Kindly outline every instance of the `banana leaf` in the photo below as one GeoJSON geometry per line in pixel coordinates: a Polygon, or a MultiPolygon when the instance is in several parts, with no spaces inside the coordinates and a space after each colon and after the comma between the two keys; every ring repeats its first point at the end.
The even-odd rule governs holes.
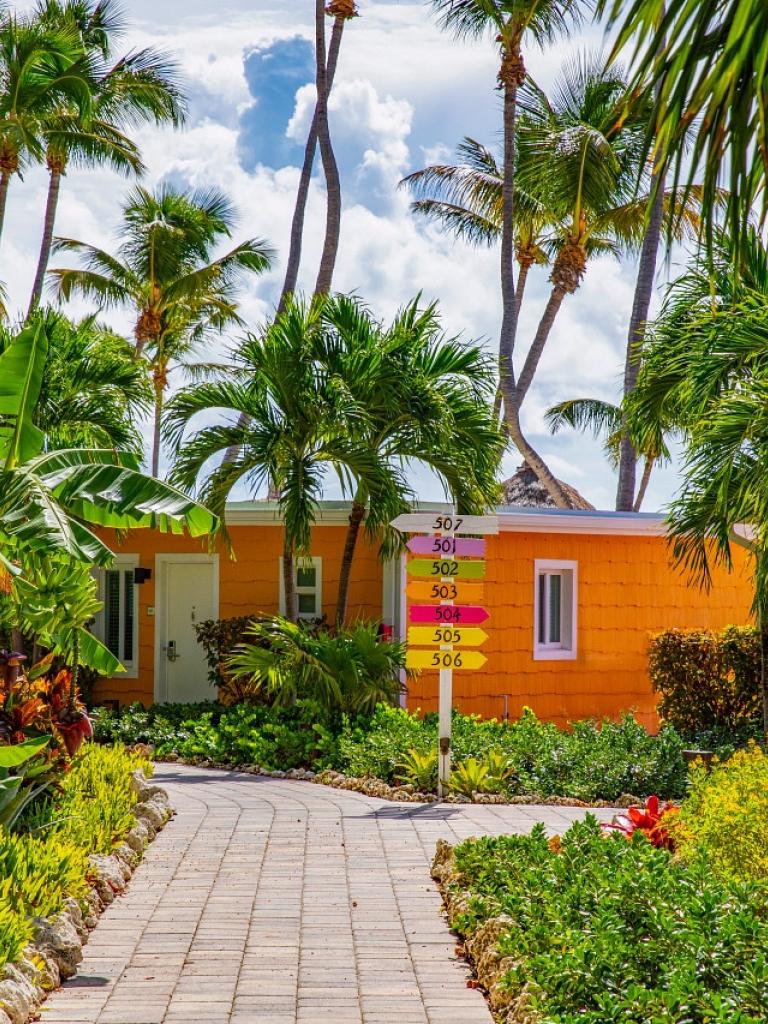
{"type": "Polygon", "coordinates": [[[44,443],[44,434],[33,424],[33,414],[41,389],[48,350],[48,339],[42,322],[24,328],[0,356],[0,463],[9,469],[26,462],[40,453],[44,443]]]}
{"type": "MultiPolygon", "coordinates": [[[[125,668],[116,656],[96,637],[86,629],[78,628],[76,631],[78,635],[78,651],[80,664],[105,676],[112,676],[126,672],[125,668]]],[[[74,631],[71,630],[64,634],[58,634],[54,638],[56,652],[66,656],[71,654],[73,645],[72,640],[74,631]]]]}
{"type": "Polygon", "coordinates": [[[0,746],[0,771],[5,771],[19,767],[38,755],[47,747],[50,737],[44,736],[27,740],[18,744],[0,746]]]}

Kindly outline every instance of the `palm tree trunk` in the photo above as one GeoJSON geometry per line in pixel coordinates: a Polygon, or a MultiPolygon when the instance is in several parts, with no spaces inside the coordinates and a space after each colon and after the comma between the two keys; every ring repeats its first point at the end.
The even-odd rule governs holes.
{"type": "Polygon", "coordinates": [[[153,437],[151,471],[153,477],[159,477],[159,469],[164,392],[166,383],[164,376],[156,374],[154,382],[155,399],[154,404],[153,431],[153,437]]]}
{"type": "Polygon", "coordinates": [[[565,509],[572,508],[572,504],[562,487],[542,458],[525,437],[521,428],[518,409],[506,410],[506,419],[508,434],[527,464],[534,472],[541,483],[545,486],[552,497],[557,507],[565,509]]]}
{"type": "Polygon", "coordinates": [[[50,173],[43,234],[38,263],[31,296],[27,317],[30,317],[39,304],[42,297],[44,282],[49,263],[53,239],[54,228],[58,205],[62,173],[55,167],[50,173]]]}
{"type": "Polygon", "coordinates": [[[298,619],[298,607],[294,568],[295,562],[293,547],[286,534],[284,541],[283,558],[283,577],[285,608],[285,617],[290,621],[295,623],[298,619]]]}
{"type": "Polygon", "coordinates": [[[325,43],[325,0],[316,0],[316,58],[317,100],[315,116],[319,146],[326,183],[327,207],[325,237],[315,289],[315,295],[324,295],[330,293],[339,244],[341,221],[341,188],[338,167],[332,145],[328,117],[328,105],[329,87],[325,43]]]}
{"type": "MultiPolygon", "coordinates": [[[[663,223],[665,180],[663,174],[654,178],[655,193],[648,224],[642,246],[629,329],[625,362],[623,394],[625,398],[635,390],[640,367],[638,348],[643,340],[652,297],[663,223]]],[[[617,511],[631,511],[635,503],[637,463],[638,456],[625,430],[621,439],[619,472],[616,505],[617,511]]]]}
{"type": "MultiPolygon", "coordinates": [[[[531,264],[525,260],[520,266],[518,274],[517,286],[515,290],[516,317],[518,322],[528,276],[531,264]]],[[[503,395],[501,381],[497,388],[494,401],[494,420],[498,420],[501,416],[502,412],[503,395]]]]}
{"type": "MultiPolygon", "coordinates": [[[[290,295],[295,293],[302,252],[303,232],[308,198],[318,139],[317,114],[316,108],[305,149],[304,158],[292,221],[289,252],[284,282],[278,307],[278,313],[283,311],[290,295]]],[[[346,18],[335,17],[328,51],[327,70],[327,91],[329,95],[333,86],[346,18]]]]}
{"type": "Polygon", "coordinates": [[[0,175],[0,239],[2,236],[4,225],[7,202],[8,193],[12,175],[7,171],[3,171],[0,175]]]}
{"type": "Polygon", "coordinates": [[[556,285],[551,290],[549,298],[530,348],[527,354],[514,394],[515,408],[520,409],[533,380],[546,344],[550,336],[556,318],[566,294],[564,289],[556,285]]]}
{"type": "Polygon", "coordinates": [[[336,612],[336,622],[337,628],[343,627],[347,616],[351,572],[358,536],[365,514],[365,505],[354,499],[349,517],[349,524],[341,561],[336,612]]]}
{"type": "Polygon", "coordinates": [[[514,276],[514,189],[516,150],[515,144],[517,112],[517,79],[507,76],[504,85],[503,127],[504,133],[504,173],[502,187],[503,210],[501,248],[502,323],[499,346],[499,363],[500,387],[504,401],[505,409],[511,398],[515,385],[514,377],[513,358],[519,308],[516,300],[514,276]]]}
{"type": "Polygon", "coordinates": [[[645,497],[655,463],[653,458],[646,456],[645,459],[643,472],[640,484],[632,511],[636,512],[640,512],[645,497]]]}

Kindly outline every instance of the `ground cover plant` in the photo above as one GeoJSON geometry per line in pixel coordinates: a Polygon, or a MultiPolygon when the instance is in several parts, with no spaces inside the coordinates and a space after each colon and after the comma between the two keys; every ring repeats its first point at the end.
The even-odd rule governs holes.
{"type": "Polygon", "coordinates": [[[0,966],[16,961],[33,936],[35,917],[51,917],[62,910],[66,897],[80,899],[86,895],[90,882],[89,854],[110,854],[135,822],[133,809],[136,799],[130,788],[131,774],[139,768],[149,775],[152,767],[146,760],[121,748],[89,744],[77,754],[51,794],[28,807],[16,824],[16,832],[0,826],[0,966]]]}
{"type": "MultiPolygon", "coordinates": [[[[436,777],[437,720],[434,714],[423,716],[380,703],[371,715],[344,716],[338,721],[324,706],[301,698],[289,706],[158,705],[146,710],[137,705],[118,712],[98,709],[95,714],[95,735],[100,742],[151,743],[158,758],[173,756],[241,765],[257,765],[272,770],[331,768],[356,777],[380,779],[391,784],[409,784],[419,791],[434,792],[436,777]]],[[[670,727],[653,737],[629,715],[618,722],[578,722],[568,732],[541,721],[529,710],[517,722],[507,723],[454,713],[453,734],[456,791],[470,797],[474,792],[543,798],[561,796],[588,802],[617,800],[626,793],[641,798],[657,792],[669,799],[683,796],[687,777],[682,738],[670,727]]]]}
{"type": "Polygon", "coordinates": [[[496,969],[491,998],[503,1021],[543,1024],[705,1024],[756,1024],[764,1020],[768,997],[768,958],[764,955],[768,934],[768,881],[745,885],[715,877],[706,859],[699,857],[684,865],[640,835],[628,841],[617,834],[607,835],[592,817],[571,827],[559,842],[548,839],[541,824],[529,836],[507,836],[466,841],[454,850],[454,873],[447,882],[448,896],[463,894],[454,905],[453,926],[478,954],[482,935],[492,935],[496,969]]]}

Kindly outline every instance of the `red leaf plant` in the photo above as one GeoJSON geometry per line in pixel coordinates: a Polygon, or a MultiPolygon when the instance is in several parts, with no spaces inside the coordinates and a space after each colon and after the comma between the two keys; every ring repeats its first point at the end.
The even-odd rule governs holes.
{"type": "Polygon", "coordinates": [[[670,802],[662,804],[657,796],[653,795],[648,798],[644,807],[631,806],[623,813],[616,815],[611,823],[603,823],[602,827],[607,831],[617,831],[630,840],[636,832],[641,832],[656,847],[673,851],[675,847],[675,838],[671,819],[679,812],[679,808],[670,802]]]}

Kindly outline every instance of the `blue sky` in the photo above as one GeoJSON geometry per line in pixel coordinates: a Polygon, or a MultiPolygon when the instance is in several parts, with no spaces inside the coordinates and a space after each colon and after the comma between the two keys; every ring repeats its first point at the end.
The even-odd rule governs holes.
{"type": "MultiPolygon", "coordinates": [[[[415,220],[397,183],[403,175],[436,159],[446,160],[465,134],[491,145],[497,144],[501,108],[495,86],[496,61],[492,43],[458,43],[437,29],[427,4],[414,0],[360,0],[361,16],[347,28],[330,114],[342,174],[345,203],[336,287],[358,293],[382,316],[388,316],[417,292],[440,303],[446,329],[494,347],[499,325],[498,259],[495,250],[474,250],[415,220]]],[[[229,191],[240,213],[239,237],[267,237],[284,258],[304,139],[313,108],[313,0],[149,0],[130,0],[130,45],[157,45],[175,54],[183,68],[191,101],[190,122],[182,132],[146,130],[142,134],[150,185],[168,175],[196,186],[215,184],[229,191]]],[[[524,412],[523,424],[554,470],[599,507],[612,507],[615,483],[598,444],[578,435],[548,436],[542,421],[543,411],[556,400],[585,395],[617,399],[634,279],[634,264],[601,259],[591,264],[580,292],[566,301],[524,412]]],[[[112,173],[70,173],[65,182],[58,232],[110,248],[126,183],[112,173]]],[[[13,303],[23,306],[32,276],[44,200],[44,175],[34,171],[12,189],[2,260],[13,303]]],[[[528,70],[546,88],[563,62],[579,52],[601,48],[602,29],[591,26],[577,37],[541,53],[534,49],[527,54],[528,70]]],[[[311,192],[301,285],[309,288],[316,272],[324,217],[322,182],[316,179],[311,192]]],[[[243,296],[244,316],[255,326],[270,313],[281,285],[282,262],[243,296]]],[[[549,288],[545,271],[532,282],[521,322],[520,341],[523,351],[531,338],[549,288]]],[[[666,502],[675,484],[674,469],[659,473],[650,490],[648,509],[666,502]]],[[[440,496],[436,483],[417,472],[415,479],[424,498],[440,496]]],[[[504,465],[511,474],[519,460],[511,452],[504,465]]],[[[113,323],[128,327],[128,318],[110,314],[113,323]]]]}

